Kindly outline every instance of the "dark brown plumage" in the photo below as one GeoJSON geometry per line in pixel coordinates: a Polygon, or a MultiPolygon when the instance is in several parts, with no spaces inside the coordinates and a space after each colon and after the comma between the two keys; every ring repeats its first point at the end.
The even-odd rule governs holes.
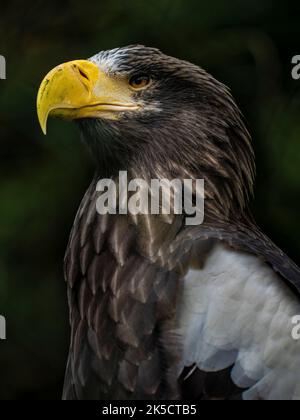
{"type": "Polygon", "coordinates": [[[213,373],[204,373],[196,369],[187,380],[183,379],[194,366],[187,366],[182,375],[180,370],[182,343],[177,330],[177,308],[181,299],[185,276],[192,267],[201,270],[215,245],[222,242],[227,247],[256,255],[265,260],[298,295],[300,291],[300,271],[260,230],[253,220],[248,207],[253,188],[254,172],[254,158],[249,135],[240,113],[227,88],[197,66],[165,55],[154,49],[137,46],[102,53],[90,59],[111,74],[129,78],[136,74],[150,74],[153,81],[151,88],[136,93],[135,99],[144,101],[145,108],[137,113],[123,113],[121,118],[115,121],[102,119],[85,119],[77,121],[83,138],[91,150],[96,162],[96,175],[82,203],[75,221],[65,260],[65,275],[68,286],[71,329],[71,343],[64,392],[64,399],[172,399],[193,397],[199,399],[240,399],[244,390],[236,386],[230,378],[231,368],[213,373]],[[103,177],[116,178],[119,170],[127,170],[132,178],[180,178],[205,179],[206,195],[204,226],[190,227],[185,225],[185,215],[157,216],[100,216],[96,211],[96,182],[103,177]]]}

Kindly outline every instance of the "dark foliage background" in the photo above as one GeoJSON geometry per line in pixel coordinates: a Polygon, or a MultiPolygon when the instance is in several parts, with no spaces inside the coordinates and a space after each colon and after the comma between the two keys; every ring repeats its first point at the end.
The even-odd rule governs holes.
{"type": "Polygon", "coordinates": [[[54,66],[71,59],[88,57],[101,50],[134,43],[143,43],[161,48],[167,53],[198,63],[231,87],[249,123],[257,155],[258,171],[256,198],[253,207],[258,221],[279,245],[299,263],[300,259],[300,188],[300,127],[299,122],[300,100],[300,83],[291,79],[291,59],[299,50],[300,23],[299,2],[264,0],[201,1],[197,0],[130,0],[85,0],[17,2],[1,2],[0,21],[0,53],[7,58],[7,80],[0,83],[0,313],[7,317],[8,339],[0,342],[0,399],[60,399],[69,336],[67,305],[62,270],[62,262],[68,236],[77,207],[90,179],[93,169],[87,153],[74,127],[59,121],[50,122],[48,138],[44,138],[38,126],[35,108],[36,93],[42,78],[54,66]]]}

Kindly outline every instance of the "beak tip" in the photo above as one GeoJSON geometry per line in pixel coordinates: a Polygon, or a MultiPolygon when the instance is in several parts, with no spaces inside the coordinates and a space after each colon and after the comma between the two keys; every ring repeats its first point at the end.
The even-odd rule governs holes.
{"type": "Polygon", "coordinates": [[[45,114],[39,111],[39,105],[38,107],[38,121],[41,129],[44,135],[48,134],[47,133],[47,127],[48,115],[43,115],[45,114]]]}
{"type": "Polygon", "coordinates": [[[40,127],[42,132],[46,137],[47,133],[47,123],[41,123],[40,121],[40,127]]]}

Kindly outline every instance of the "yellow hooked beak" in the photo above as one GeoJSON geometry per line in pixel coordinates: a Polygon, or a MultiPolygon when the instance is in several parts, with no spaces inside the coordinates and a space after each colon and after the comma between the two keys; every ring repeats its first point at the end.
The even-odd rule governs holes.
{"type": "Polygon", "coordinates": [[[138,109],[138,105],[132,98],[133,93],[128,85],[128,81],[114,76],[109,76],[98,68],[98,66],[91,62],[83,60],[78,60],[63,64],[55,68],[46,76],[41,85],[38,93],[37,102],[37,111],[39,120],[43,133],[46,134],[48,116],[53,116],[71,120],[86,118],[98,118],[117,119],[119,112],[138,109]]]}

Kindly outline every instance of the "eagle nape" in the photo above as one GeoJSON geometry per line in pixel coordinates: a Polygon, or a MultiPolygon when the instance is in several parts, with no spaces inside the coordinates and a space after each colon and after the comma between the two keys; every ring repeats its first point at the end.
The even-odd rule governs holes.
{"type": "Polygon", "coordinates": [[[101,52],[88,60],[78,60],[58,66],[47,75],[40,87],[37,102],[38,115],[42,130],[46,134],[47,120],[52,116],[75,121],[95,161],[95,176],[83,200],[75,220],[65,258],[65,273],[70,307],[71,341],[63,395],[64,399],[126,400],[135,399],[181,399],[192,397],[196,399],[300,400],[300,342],[292,338],[292,318],[300,312],[300,270],[258,227],[249,209],[255,177],[255,162],[251,139],[240,112],[227,87],[196,65],[165,55],[157,49],[137,45],[101,52]],[[97,184],[103,178],[116,180],[120,171],[127,171],[129,179],[180,179],[205,179],[205,222],[198,226],[187,226],[185,214],[98,214],[96,206],[98,197],[97,184]]]}

